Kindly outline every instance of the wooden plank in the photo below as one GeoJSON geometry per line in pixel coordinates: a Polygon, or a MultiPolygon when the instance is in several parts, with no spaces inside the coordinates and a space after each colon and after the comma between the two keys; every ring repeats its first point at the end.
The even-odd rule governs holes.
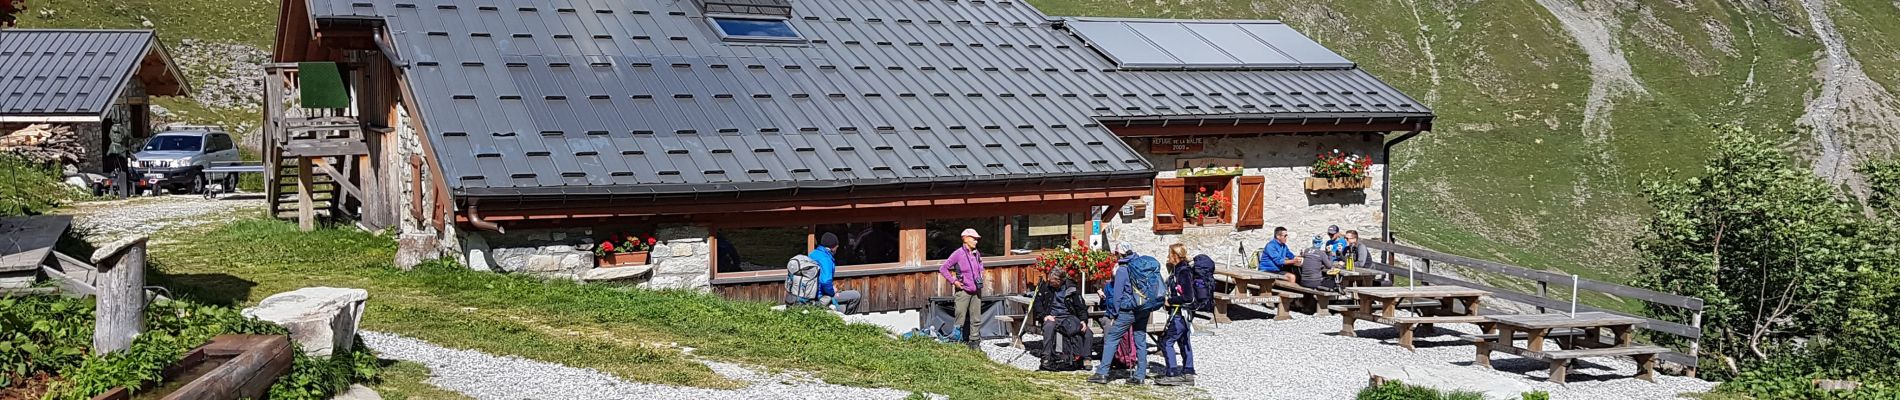
{"type": "MultiPolygon", "coordinates": [[[[348,175],[341,172],[329,163],[327,159],[317,158],[314,164],[318,171],[330,176],[335,184],[341,188],[351,197],[361,200],[366,198],[361,190],[355,185],[351,183],[348,175]]],[[[345,199],[333,199],[332,201],[340,201],[345,199]]]]}
{"type": "MultiPolygon", "coordinates": [[[[1423,258],[1526,279],[1553,284],[1563,287],[1571,284],[1571,276],[1460,256],[1368,239],[1360,241],[1372,249],[1386,251],[1423,258]]],[[[1592,291],[1693,310],[1702,310],[1705,306],[1703,299],[1678,295],[1622,285],[1586,279],[1581,279],[1577,283],[1579,289],[1592,291]]]]}
{"type": "Polygon", "coordinates": [[[1456,297],[1481,296],[1492,294],[1489,291],[1449,285],[1435,285],[1431,286],[1403,287],[1361,287],[1347,288],[1346,291],[1359,294],[1382,298],[1456,297]]]}
{"type": "MultiPolygon", "coordinates": [[[[168,400],[202,399],[213,400],[252,398],[262,398],[276,379],[288,371],[291,366],[293,349],[287,336],[267,336],[265,340],[255,341],[242,353],[208,372],[200,378],[186,384],[163,399],[168,400]]],[[[226,338],[230,336],[221,336],[213,339],[226,338]]]]}
{"type": "Polygon", "coordinates": [[[1573,316],[1559,313],[1545,314],[1492,315],[1484,317],[1499,323],[1527,329],[1573,328],[1585,328],[1634,325],[1645,321],[1641,318],[1629,317],[1601,312],[1583,312],[1573,316]]]}
{"type": "Polygon", "coordinates": [[[1625,356],[1640,354],[1659,354],[1671,351],[1664,347],[1649,345],[1638,346],[1560,350],[1542,352],[1541,356],[1526,358],[1563,359],[1571,359],[1587,357],[1602,357],[1625,356]]]}
{"type": "Polygon", "coordinates": [[[14,217],[0,218],[0,237],[8,240],[0,240],[0,272],[26,271],[38,269],[50,255],[61,236],[69,229],[72,217],[68,215],[53,215],[49,216],[14,217]]]}
{"type": "Polygon", "coordinates": [[[300,231],[309,232],[315,230],[315,208],[313,194],[314,190],[313,186],[312,165],[311,159],[304,157],[297,157],[297,175],[298,223],[300,231]]]}

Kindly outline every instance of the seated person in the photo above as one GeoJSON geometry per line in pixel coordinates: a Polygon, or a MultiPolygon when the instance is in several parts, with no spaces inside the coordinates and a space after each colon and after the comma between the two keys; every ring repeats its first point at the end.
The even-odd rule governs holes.
{"type": "Polygon", "coordinates": [[[1042,361],[1040,369],[1046,371],[1069,371],[1081,369],[1091,349],[1088,342],[1092,336],[1086,326],[1085,321],[1088,308],[1080,290],[1064,271],[1053,268],[1038,286],[1037,291],[1029,317],[1039,322],[1043,338],[1041,351],[1042,361]]]}
{"type": "Polygon", "coordinates": [[[862,299],[861,293],[855,290],[837,291],[834,285],[834,279],[836,266],[834,253],[839,248],[839,240],[833,233],[825,233],[821,238],[818,246],[809,253],[809,257],[820,267],[817,283],[820,306],[831,307],[843,313],[854,313],[862,299]]]}
{"type": "Polygon", "coordinates": [[[1301,286],[1318,290],[1337,291],[1337,271],[1333,271],[1337,265],[1327,253],[1326,246],[1320,237],[1315,236],[1310,247],[1302,252],[1302,263],[1299,270],[1297,283],[1301,286]]]}

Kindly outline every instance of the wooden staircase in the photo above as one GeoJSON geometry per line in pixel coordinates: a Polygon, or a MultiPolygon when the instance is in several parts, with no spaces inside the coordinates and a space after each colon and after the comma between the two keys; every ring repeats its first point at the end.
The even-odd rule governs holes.
{"type": "MultiPolygon", "coordinates": [[[[297,220],[299,211],[298,194],[298,164],[295,157],[279,157],[271,167],[274,172],[267,177],[267,202],[273,217],[290,220],[297,220]]],[[[312,183],[314,208],[319,217],[332,218],[335,210],[341,205],[336,204],[342,193],[339,185],[328,174],[313,174],[312,183]]]]}
{"type": "Polygon", "coordinates": [[[304,231],[315,230],[317,218],[354,217],[350,208],[365,198],[355,182],[360,160],[369,154],[363,125],[352,108],[304,108],[299,100],[297,67],[293,62],[266,65],[265,127],[268,207],[273,217],[297,220],[304,231]]]}

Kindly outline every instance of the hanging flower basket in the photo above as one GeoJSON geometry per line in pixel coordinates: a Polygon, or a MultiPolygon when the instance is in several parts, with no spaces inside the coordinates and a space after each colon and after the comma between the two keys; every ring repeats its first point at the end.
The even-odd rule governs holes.
{"type": "Polygon", "coordinates": [[[597,246],[594,250],[597,267],[604,268],[643,265],[649,264],[650,252],[657,244],[657,238],[649,236],[628,235],[624,237],[615,236],[597,246]]]}
{"type": "Polygon", "coordinates": [[[1311,191],[1346,190],[1365,189],[1370,187],[1371,180],[1366,178],[1326,178],[1310,177],[1305,179],[1305,189],[1311,191]]]}

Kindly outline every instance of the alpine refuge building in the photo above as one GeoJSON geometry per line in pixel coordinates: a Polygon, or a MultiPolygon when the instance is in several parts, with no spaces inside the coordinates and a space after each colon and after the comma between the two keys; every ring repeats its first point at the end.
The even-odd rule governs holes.
{"type": "Polygon", "coordinates": [[[151,135],[150,98],[154,96],[189,96],[189,84],[152,30],[11,29],[0,30],[0,135],[40,124],[50,129],[71,130],[82,153],[78,155],[77,172],[103,174],[125,167],[128,157],[151,135]]]}
{"type": "Polygon", "coordinates": [[[1384,226],[1384,172],[1390,145],[1431,128],[1431,110],[1281,22],[1255,21],[1059,18],[1016,0],[284,0],[271,73],[267,131],[280,145],[277,176],[297,180],[278,209],[306,221],[325,214],[354,217],[367,227],[400,229],[404,264],[444,255],[476,269],[598,280],[631,280],[650,287],[708,290],[733,298],[779,301],[788,257],[810,250],[825,232],[840,236],[838,287],[865,292],[864,311],[916,308],[951,290],[936,273],[965,228],[979,231],[989,293],[1022,292],[1036,253],[1099,236],[1153,255],[1179,241],[1224,263],[1243,263],[1279,225],[1304,237],[1336,224],[1375,237],[1384,226]],[[1335,152],[1352,163],[1322,163],[1335,152]]]}

